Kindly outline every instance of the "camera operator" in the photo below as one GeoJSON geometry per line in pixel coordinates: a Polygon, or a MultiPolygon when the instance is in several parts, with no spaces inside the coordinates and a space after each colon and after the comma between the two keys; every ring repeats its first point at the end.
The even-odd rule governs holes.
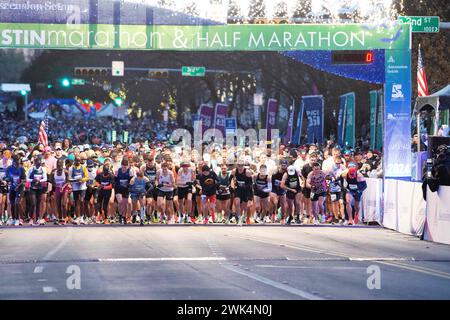
{"type": "Polygon", "coordinates": [[[450,186],[450,150],[449,146],[445,145],[440,145],[436,150],[435,154],[433,154],[433,158],[428,158],[423,170],[423,183],[422,187],[424,199],[426,200],[426,186],[428,185],[433,193],[434,192],[438,191],[440,185],[450,186]]]}

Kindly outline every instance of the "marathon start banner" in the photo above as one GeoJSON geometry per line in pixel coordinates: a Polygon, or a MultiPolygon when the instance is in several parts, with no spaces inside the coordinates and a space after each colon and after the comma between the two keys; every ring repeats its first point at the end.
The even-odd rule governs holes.
{"type": "Polygon", "coordinates": [[[155,25],[88,24],[51,24],[29,23],[0,23],[0,48],[68,49],[104,49],[198,51],[280,51],[307,50],[339,50],[402,49],[409,40],[409,32],[402,32],[406,25],[398,25],[375,27],[356,24],[334,25],[304,25],[300,24],[260,25],[201,25],[197,26],[155,25]]]}

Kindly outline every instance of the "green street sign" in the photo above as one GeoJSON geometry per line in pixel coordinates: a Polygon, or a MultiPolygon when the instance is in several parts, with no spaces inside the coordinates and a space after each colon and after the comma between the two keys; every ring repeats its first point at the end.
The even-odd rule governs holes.
{"type": "Polygon", "coordinates": [[[206,68],[204,67],[186,66],[183,66],[182,69],[182,75],[185,76],[194,76],[201,77],[205,76],[205,74],[206,68]]]}
{"type": "Polygon", "coordinates": [[[71,84],[74,85],[85,85],[85,80],[83,79],[78,79],[74,78],[76,79],[72,79],[71,84]]]}
{"type": "Polygon", "coordinates": [[[399,16],[399,20],[401,23],[410,24],[412,27],[412,32],[417,33],[435,33],[439,32],[440,17],[436,16],[399,16]]]}

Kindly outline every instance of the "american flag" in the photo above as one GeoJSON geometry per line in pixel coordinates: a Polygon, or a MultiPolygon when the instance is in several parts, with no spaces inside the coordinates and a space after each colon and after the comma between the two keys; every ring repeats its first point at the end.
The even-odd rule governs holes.
{"type": "Polygon", "coordinates": [[[39,130],[39,143],[42,143],[46,148],[48,145],[48,138],[47,134],[48,122],[48,107],[46,110],[44,119],[41,122],[39,130]]]}
{"type": "Polygon", "coordinates": [[[420,49],[420,45],[419,43],[418,60],[417,78],[418,86],[418,95],[419,97],[424,96],[428,96],[428,88],[427,84],[425,68],[424,67],[421,53],[420,49]]]}

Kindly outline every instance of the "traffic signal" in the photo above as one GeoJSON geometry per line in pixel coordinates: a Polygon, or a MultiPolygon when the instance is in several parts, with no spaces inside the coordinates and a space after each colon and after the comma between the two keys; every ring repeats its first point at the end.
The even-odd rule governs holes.
{"type": "Polygon", "coordinates": [[[289,24],[289,18],[283,18],[277,17],[270,20],[268,20],[265,18],[257,18],[252,22],[255,24],[289,24]]]}
{"type": "Polygon", "coordinates": [[[122,98],[118,97],[114,99],[114,101],[117,106],[121,106],[123,102],[122,98]]]}
{"type": "Polygon", "coordinates": [[[168,78],[169,74],[169,71],[166,69],[154,69],[149,71],[149,77],[152,78],[168,78]]]}
{"type": "Polygon", "coordinates": [[[268,23],[267,19],[263,18],[257,18],[252,22],[255,24],[266,24],[268,23]]]}
{"type": "Polygon", "coordinates": [[[272,24],[289,24],[289,19],[287,18],[274,18],[269,22],[272,24]]]}
{"type": "Polygon", "coordinates": [[[61,83],[62,87],[70,87],[71,83],[70,79],[66,78],[62,78],[64,79],[61,79],[61,83]]]}
{"type": "Polygon", "coordinates": [[[74,75],[78,77],[107,77],[109,74],[108,68],[98,67],[78,67],[74,68],[74,75]]]}

